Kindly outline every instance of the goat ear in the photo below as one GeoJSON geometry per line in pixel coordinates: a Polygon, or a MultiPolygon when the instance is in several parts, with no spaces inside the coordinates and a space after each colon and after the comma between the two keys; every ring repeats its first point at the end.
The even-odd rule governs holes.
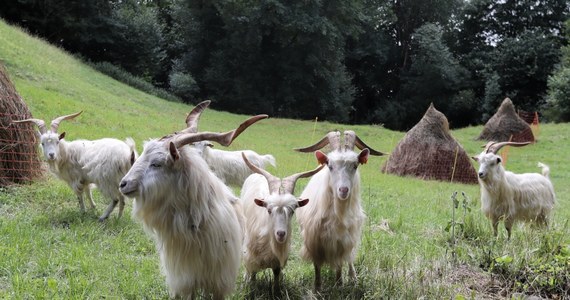
{"type": "Polygon", "coordinates": [[[496,163],[499,164],[502,162],[502,161],[501,157],[497,157],[497,159],[496,163]]]}
{"type": "Polygon", "coordinates": [[[471,157],[474,161],[479,162],[479,157],[477,156],[473,156],[471,157]]]}
{"type": "Polygon", "coordinates": [[[318,150],[316,152],[315,150],[315,155],[319,164],[327,164],[328,162],[328,158],[322,151],[318,150]]]}
{"type": "Polygon", "coordinates": [[[266,207],[266,202],[262,199],[254,199],[255,204],[261,207],[266,207]]]}
{"type": "Polygon", "coordinates": [[[302,207],[306,205],[307,203],[308,205],[309,199],[299,199],[298,202],[298,207],[302,207]]]}
{"type": "Polygon", "coordinates": [[[206,146],[213,148],[214,146],[215,145],[209,142],[208,143],[207,141],[206,146]]]}
{"type": "Polygon", "coordinates": [[[60,140],[64,139],[66,134],[65,132],[64,132],[60,134],[58,138],[60,140]]]}
{"type": "Polygon", "coordinates": [[[362,150],[358,156],[358,162],[361,164],[365,164],[367,163],[370,152],[371,151],[367,148],[366,148],[362,150]]]}
{"type": "Polygon", "coordinates": [[[175,161],[179,159],[179,153],[174,143],[172,142],[170,142],[169,147],[169,151],[171,156],[175,161]]]}

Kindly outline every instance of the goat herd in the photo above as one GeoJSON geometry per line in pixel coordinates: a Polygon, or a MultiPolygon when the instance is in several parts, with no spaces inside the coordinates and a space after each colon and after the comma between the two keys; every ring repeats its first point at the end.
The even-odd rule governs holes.
{"type": "MultiPolygon", "coordinates": [[[[32,122],[39,127],[41,146],[50,171],[68,184],[78,197],[80,209],[85,211],[84,196],[95,206],[91,194],[92,187],[96,185],[111,202],[99,220],[104,221],[119,203],[119,218],[124,210],[125,197],[134,198],[132,215],[142,223],[146,232],[154,238],[171,295],[194,299],[200,291],[220,300],[233,292],[242,259],[249,279],[254,281],[256,272],[269,268],[274,272],[274,288],[279,288],[281,271],[286,266],[291,240],[291,219],[296,209],[303,242],[300,256],[313,263],[315,272],[314,286],[317,291],[322,287],[320,269],[325,264],[335,269],[337,282],[342,282],[342,265],[348,264],[348,275],[355,281],[356,275],[353,263],[360,240],[365,215],[360,200],[360,179],[357,167],[367,162],[369,155],[384,155],[369,147],[352,131],[345,131],[342,145],[340,131],[331,132],[313,146],[296,150],[303,152],[314,152],[320,166],[313,170],[297,173],[281,179],[271,174],[264,168],[267,163],[276,165],[272,155],[261,155],[249,150],[232,152],[209,149],[211,141],[227,146],[252,124],[268,116],[259,115],[249,118],[236,129],[224,133],[198,132],[198,120],[211,101],[204,101],[196,106],[186,118],[187,128],[161,138],[145,142],[142,154],[138,157],[133,139],[123,141],[112,139],[64,141],[65,133],[57,134],[59,122],[77,117],[81,112],[56,118],[48,131],[42,119],[21,120],[14,123],[32,122]],[[297,178],[312,177],[298,199],[293,195],[297,178]],[[227,184],[242,186],[240,198],[236,197],[227,184]],[[319,150],[328,144],[332,150],[328,155],[319,150]],[[353,152],[356,145],[361,153],[353,152]]],[[[548,178],[548,167],[542,164],[543,174],[516,174],[503,170],[497,151],[506,145],[523,146],[519,143],[496,143],[490,142],[482,153],[473,158],[480,163],[479,176],[482,210],[491,221],[496,236],[498,220],[503,219],[510,238],[513,221],[530,221],[545,225],[555,202],[553,186],[548,178]]]]}

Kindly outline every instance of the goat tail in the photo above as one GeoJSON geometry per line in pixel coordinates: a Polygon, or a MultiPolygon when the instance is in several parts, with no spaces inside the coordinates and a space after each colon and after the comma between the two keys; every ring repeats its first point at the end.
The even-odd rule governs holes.
{"type": "Polygon", "coordinates": [[[542,168],[542,175],[548,178],[549,178],[550,173],[550,169],[547,165],[540,162],[538,162],[537,166],[541,168],[542,168]]]}
{"type": "Polygon", "coordinates": [[[276,167],[276,161],[273,155],[269,154],[265,154],[267,155],[263,155],[263,159],[264,161],[269,163],[274,167],[276,167]]]}
{"type": "Polygon", "coordinates": [[[131,159],[130,157],[131,162],[131,166],[133,165],[135,160],[138,158],[138,154],[136,150],[136,146],[135,142],[131,137],[127,137],[125,140],[125,142],[129,147],[131,151],[131,159]]]}

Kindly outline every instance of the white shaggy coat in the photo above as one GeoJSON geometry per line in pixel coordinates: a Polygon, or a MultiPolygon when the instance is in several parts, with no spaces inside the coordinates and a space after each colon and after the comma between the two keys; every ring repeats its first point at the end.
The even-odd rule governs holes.
{"type": "Polygon", "coordinates": [[[171,296],[180,296],[184,298],[191,298],[196,296],[201,289],[205,294],[211,293],[214,299],[222,299],[234,290],[241,259],[242,239],[242,230],[236,211],[229,200],[235,199],[228,188],[211,172],[206,163],[195,150],[185,146],[176,150],[178,158],[174,158],[168,144],[159,140],[152,140],[145,143],[143,152],[121,183],[121,192],[136,197],[132,215],[141,222],[148,234],[154,238],[159,252],[161,264],[171,296]]]}
{"type": "Polygon", "coordinates": [[[42,135],[40,139],[44,154],[51,172],[68,184],[78,197],[80,209],[85,212],[83,195],[86,195],[92,208],[96,208],[91,193],[91,188],[94,183],[99,189],[103,196],[111,200],[107,209],[99,219],[102,221],[108,218],[118,202],[119,206],[119,217],[123,214],[125,203],[125,197],[119,192],[119,184],[123,176],[127,173],[137,156],[134,142],[130,137],[124,141],[108,138],[96,140],[77,140],[68,142],[63,139],[64,135],[59,135],[49,132],[42,135]]]}
{"type": "Polygon", "coordinates": [[[248,176],[253,173],[243,161],[241,154],[243,152],[251,163],[259,168],[264,169],[269,164],[275,167],[276,165],[275,159],[271,154],[261,155],[251,150],[228,151],[212,148],[213,145],[208,141],[194,142],[194,146],[206,161],[213,172],[228,185],[238,186],[241,187],[248,176]]]}
{"type": "Polygon", "coordinates": [[[270,268],[274,271],[274,286],[278,287],[279,276],[280,272],[286,265],[290,250],[292,226],[291,221],[296,209],[306,204],[308,201],[300,201],[290,194],[270,194],[267,178],[258,174],[252,174],[245,181],[240,198],[242,199],[246,224],[244,250],[244,264],[250,279],[255,279],[256,272],[270,268]]]}
{"type": "Polygon", "coordinates": [[[365,214],[361,206],[360,191],[360,177],[357,169],[359,162],[359,155],[352,151],[344,152],[334,151],[328,154],[328,165],[312,177],[299,198],[310,199],[308,205],[298,212],[297,218],[301,227],[301,232],[303,239],[303,244],[300,255],[305,259],[313,262],[315,269],[315,286],[317,290],[321,288],[320,269],[323,264],[327,264],[336,269],[337,281],[341,281],[342,264],[348,263],[349,269],[349,276],[355,279],[356,275],[353,263],[360,243],[363,223],[365,219],[365,214]]]}
{"type": "Polygon", "coordinates": [[[547,225],[549,215],[555,204],[555,195],[553,186],[548,177],[549,167],[539,162],[539,165],[542,169],[542,174],[532,173],[517,174],[505,170],[501,163],[501,157],[493,153],[482,153],[474,158],[480,165],[478,173],[481,193],[481,208],[483,212],[490,220],[493,227],[494,235],[497,236],[497,228],[499,220],[504,220],[505,228],[510,239],[512,226],[516,221],[531,222],[545,226],[547,225]]]}

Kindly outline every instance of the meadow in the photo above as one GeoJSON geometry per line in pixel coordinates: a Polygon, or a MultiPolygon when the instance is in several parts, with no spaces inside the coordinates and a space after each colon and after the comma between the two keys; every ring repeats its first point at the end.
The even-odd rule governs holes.
{"type": "MultiPolygon", "coordinates": [[[[334,273],[325,267],[322,292],[312,291],[314,275],[312,265],[298,257],[301,244],[296,221],[291,255],[284,271],[284,288],[280,291],[271,291],[271,271],[263,272],[255,284],[246,283],[241,272],[232,299],[444,299],[511,299],[531,295],[567,300],[570,289],[570,238],[568,224],[570,213],[570,165],[570,124],[540,124],[537,143],[526,147],[510,149],[506,168],[517,173],[540,171],[536,165],[538,161],[548,164],[557,195],[557,204],[548,230],[516,225],[511,241],[506,239],[506,233],[501,224],[498,238],[493,237],[490,224],[480,211],[479,186],[399,177],[380,173],[380,169],[387,157],[371,157],[366,165],[360,167],[363,204],[367,219],[356,263],[357,281],[334,287],[334,273]],[[456,191],[459,204],[455,210],[452,196],[456,191]]],[[[168,299],[168,291],[160,270],[155,245],[139,223],[130,217],[132,201],[128,203],[123,218],[117,219],[115,211],[105,223],[98,222],[97,217],[108,203],[95,191],[96,209],[80,213],[75,195],[65,184],[46,172],[45,176],[31,184],[0,188],[0,299],[168,299]]],[[[185,116],[193,107],[181,103],[166,101],[136,90],[97,72],[80,60],[0,20],[0,59],[35,118],[48,119],[83,110],[81,117],[61,123],[59,131],[67,133],[66,140],[133,137],[140,153],[146,140],[159,137],[183,128],[185,116]]],[[[251,149],[263,154],[270,153],[276,157],[278,167],[268,169],[278,177],[316,167],[314,155],[295,152],[291,149],[312,144],[333,129],[353,129],[365,143],[382,152],[390,152],[406,133],[387,130],[380,125],[350,126],[312,120],[302,121],[269,117],[254,125],[240,136],[228,149],[251,149]]],[[[215,111],[215,103],[201,115],[199,130],[224,131],[232,129],[248,116],[215,111]]],[[[482,129],[480,125],[451,131],[470,156],[479,153],[482,142],[474,140],[482,129]]],[[[299,194],[309,179],[300,179],[295,193],[299,194]]]]}

